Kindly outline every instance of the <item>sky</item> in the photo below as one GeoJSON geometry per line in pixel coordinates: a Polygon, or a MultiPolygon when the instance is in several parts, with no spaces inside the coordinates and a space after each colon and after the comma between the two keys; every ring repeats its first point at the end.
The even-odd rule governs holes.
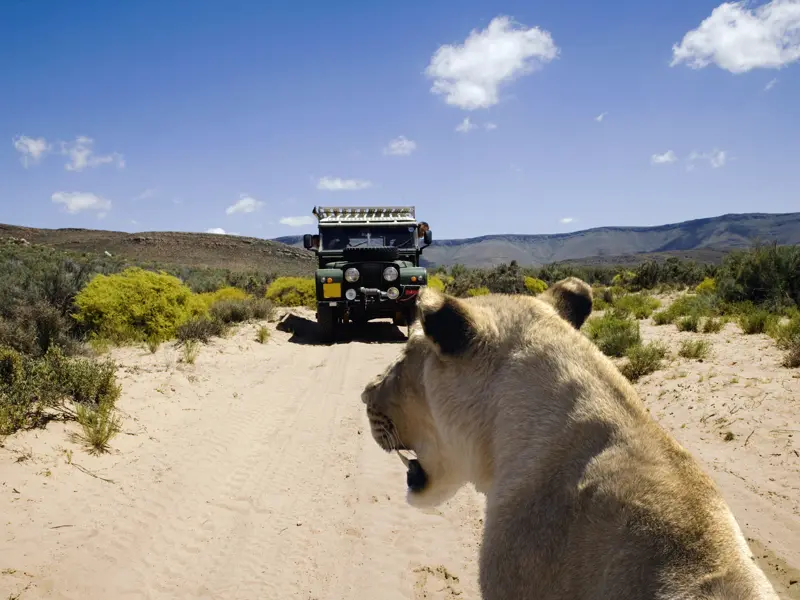
{"type": "Polygon", "coordinates": [[[268,238],[314,232],[313,206],[414,205],[438,239],[505,233],[558,233],[604,226],[648,226],[739,212],[792,212],[800,209],[800,0],[723,3],[705,0],[532,2],[528,0],[276,1],[138,0],[134,2],[7,0],[0,2],[0,222],[35,227],[74,227],[128,231],[206,231],[268,238]]]}

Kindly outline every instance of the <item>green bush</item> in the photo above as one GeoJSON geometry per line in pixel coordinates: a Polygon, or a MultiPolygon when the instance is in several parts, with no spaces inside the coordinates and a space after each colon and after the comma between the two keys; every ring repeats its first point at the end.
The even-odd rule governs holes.
{"type": "Polygon", "coordinates": [[[658,308],[661,304],[659,300],[648,295],[639,293],[627,294],[620,297],[615,300],[614,307],[619,310],[631,314],[638,319],[643,319],[651,316],[654,310],[658,308]]]}
{"type": "Polygon", "coordinates": [[[705,316],[709,316],[717,312],[716,303],[714,297],[707,295],[689,294],[685,294],[675,299],[666,309],[653,314],[653,319],[656,325],[663,325],[676,322],[680,317],[691,317],[687,323],[691,327],[695,324],[699,325],[699,319],[705,316]]]}
{"type": "Polygon", "coordinates": [[[472,288],[467,290],[467,296],[472,297],[481,296],[490,294],[490,290],[486,287],[480,287],[478,288],[472,288]]]}
{"type": "Polygon", "coordinates": [[[251,305],[248,300],[226,300],[219,301],[212,305],[209,312],[212,318],[225,324],[239,323],[247,321],[252,318],[253,313],[251,305]]]}
{"type": "Polygon", "coordinates": [[[260,320],[273,320],[275,317],[275,306],[271,301],[265,298],[254,298],[250,300],[250,306],[252,314],[252,318],[260,320]]]}
{"type": "Polygon", "coordinates": [[[79,420],[85,431],[87,427],[107,426],[114,422],[113,411],[121,390],[116,380],[116,366],[112,361],[98,362],[89,359],[68,357],[57,346],[52,346],[43,357],[26,356],[6,348],[0,352],[0,372],[4,373],[0,381],[0,434],[10,434],[20,429],[38,426],[55,416],[79,420]],[[107,414],[102,422],[92,419],[97,410],[107,414]]]}
{"type": "Polygon", "coordinates": [[[626,270],[617,274],[613,277],[611,282],[612,286],[624,288],[632,284],[636,277],[636,273],[630,270],[626,270]]]}
{"type": "Polygon", "coordinates": [[[533,295],[537,295],[549,289],[547,283],[537,278],[526,276],[524,279],[524,284],[525,288],[529,294],[533,295]]]}
{"type": "Polygon", "coordinates": [[[710,343],[706,340],[684,340],[681,344],[678,354],[682,357],[690,359],[704,359],[708,357],[710,350],[710,343]]]}
{"type": "Polygon", "coordinates": [[[613,313],[606,313],[601,317],[594,317],[587,320],[586,331],[589,338],[594,341],[600,350],[607,355],[617,357],[623,356],[633,346],[641,342],[639,322],[628,318],[623,318],[613,313]]]}
{"type": "Polygon", "coordinates": [[[743,251],[734,251],[726,256],[716,276],[716,284],[718,295],[724,300],[733,303],[747,301],[774,311],[782,307],[800,305],[800,246],[779,246],[774,243],[767,245],[758,245],[751,249],[743,251]]]}
{"type": "Polygon", "coordinates": [[[667,310],[662,310],[657,312],[652,315],[654,324],[658,326],[672,323],[675,317],[667,310]]]}
{"type": "Polygon", "coordinates": [[[176,331],[176,338],[181,343],[185,343],[192,340],[207,343],[214,337],[219,337],[223,336],[226,330],[226,326],[221,322],[206,316],[198,316],[190,319],[181,324],[176,331]]]}
{"type": "Polygon", "coordinates": [[[714,294],[716,291],[716,283],[714,278],[706,277],[701,283],[696,286],[695,291],[698,294],[714,294]]]}
{"type": "Polygon", "coordinates": [[[776,323],[769,333],[775,338],[779,348],[786,351],[783,361],[783,365],[789,368],[795,368],[800,366],[800,314],[793,314],[789,321],[784,324],[776,323]]]}
{"type": "Polygon", "coordinates": [[[0,347],[0,386],[12,386],[16,384],[23,375],[23,362],[22,355],[17,351],[11,348],[5,347],[0,347]]]}
{"type": "Polygon", "coordinates": [[[700,324],[700,317],[695,314],[691,314],[684,317],[679,318],[676,322],[677,330],[683,332],[698,332],[700,324]]]}
{"type": "Polygon", "coordinates": [[[750,335],[764,333],[777,322],[777,316],[764,309],[752,309],[752,310],[740,313],[738,316],[738,321],[743,333],[750,335]]]}
{"type": "Polygon", "coordinates": [[[703,333],[717,333],[722,330],[725,323],[722,319],[716,318],[707,318],[704,322],[702,329],[703,333]]]}
{"type": "Polygon", "coordinates": [[[118,343],[155,341],[163,341],[173,338],[178,327],[186,320],[203,313],[189,288],[174,276],[148,271],[138,268],[129,268],[121,273],[108,276],[98,274],[75,298],[76,313],[74,317],[90,334],[118,343]]]}
{"type": "Polygon", "coordinates": [[[647,344],[636,344],[629,347],[625,354],[628,359],[628,361],[620,367],[620,371],[625,377],[634,382],[647,375],[656,371],[661,368],[662,362],[668,352],[666,346],[658,342],[652,342],[647,344]]]}
{"type": "Polygon", "coordinates": [[[293,307],[304,306],[312,308],[316,306],[316,293],[315,282],[313,278],[290,277],[279,277],[273,281],[267,289],[265,297],[278,306],[282,306],[293,307]]]}

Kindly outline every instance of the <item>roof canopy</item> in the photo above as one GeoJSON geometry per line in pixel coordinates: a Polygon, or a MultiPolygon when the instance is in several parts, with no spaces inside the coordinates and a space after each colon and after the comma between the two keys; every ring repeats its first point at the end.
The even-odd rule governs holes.
{"type": "Polygon", "coordinates": [[[317,218],[320,224],[347,224],[352,223],[375,224],[416,224],[415,207],[411,206],[378,206],[356,207],[321,207],[315,207],[312,212],[317,218]]]}

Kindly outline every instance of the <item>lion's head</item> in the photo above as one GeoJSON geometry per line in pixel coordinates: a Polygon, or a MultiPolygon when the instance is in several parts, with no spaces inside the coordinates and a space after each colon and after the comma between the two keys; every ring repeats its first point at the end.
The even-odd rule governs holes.
{"type": "Polygon", "coordinates": [[[415,452],[423,479],[408,484],[407,501],[414,506],[432,506],[447,500],[467,481],[472,481],[479,490],[484,490],[491,480],[492,466],[493,413],[485,404],[499,401],[499,395],[512,392],[514,386],[528,385],[537,378],[535,374],[519,373],[516,352],[528,352],[534,345],[547,357],[549,344],[566,343],[582,336],[577,332],[592,310],[592,289],[578,278],[568,278],[559,282],[538,297],[498,295],[459,299],[425,287],[418,299],[418,319],[412,327],[408,342],[398,358],[381,374],[369,382],[362,393],[374,439],[385,451],[410,450],[415,452]]]}

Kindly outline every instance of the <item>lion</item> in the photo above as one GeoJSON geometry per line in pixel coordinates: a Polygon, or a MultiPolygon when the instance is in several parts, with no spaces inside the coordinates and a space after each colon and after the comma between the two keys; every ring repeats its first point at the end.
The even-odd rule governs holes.
{"type": "Polygon", "coordinates": [[[484,600],[615,599],[778,599],[776,592],[754,561],[739,525],[712,480],[685,449],[652,419],[631,384],[580,330],[591,311],[592,289],[578,278],[563,279],[539,297],[493,294],[460,300],[429,287],[419,293],[416,319],[400,356],[361,392],[374,439],[385,452],[414,451],[416,459],[408,462],[406,501],[414,507],[432,507],[447,501],[468,482],[487,498],[479,562],[479,584],[484,600]]]}

